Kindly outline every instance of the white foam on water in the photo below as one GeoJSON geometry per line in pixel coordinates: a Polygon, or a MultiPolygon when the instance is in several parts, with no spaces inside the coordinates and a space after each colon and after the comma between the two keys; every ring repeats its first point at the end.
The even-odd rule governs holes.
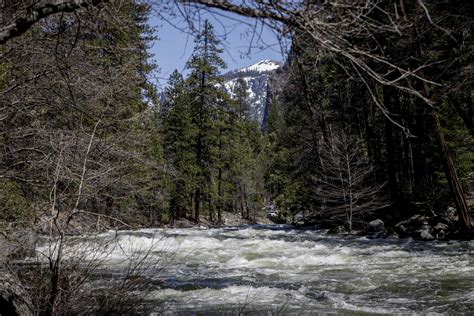
{"type": "MultiPolygon", "coordinates": [[[[411,313],[407,305],[419,312],[429,308],[434,312],[444,310],[465,312],[465,304],[474,304],[474,263],[471,242],[431,243],[421,244],[412,240],[403,240],[395,242],[372,241],[362,237],[329,236],[322,231],[298,231],[281,225],[278,229],[256,229],[252,227],[207,229],[151,229],[129,232],[112,232],[81,238],[73,237],[68,241],[64,257],[71,258],[80,256],[82,260],[98,260],[106,267],[126,267],[130,260],[149,256],[150,261],[165,258],[168,262],[162,273],[170,277],[170,284],[150,294],[149,300],[158,304],[169,302],[175,311],[186,310],[205,311],[217,308],[240,308],[248,302],[249,307],[273,312],[288,302],[285,308],[294,311],[343,311],[351,313],[411,313]],[[186,285],[180,289],[181,283],[173,284],[175,278],[186,285]]],[[[51,251],[47,243],[36,248],[47,255],[51,251]]]]}
{"type": "Polygon", "coordinates": [[[281,312],[298,306],[300,312],[305,310],[310,311],[323,306],[313,301],[310,305],[303,306],[308,302],[303,292],[272,287],[264,286],[250,286],[231,286],[221,289],[216,289],[206,288],[189,291],[181,291],[170,289],[166,289],[152,292],[147,298],[162,304],[173,305],[179,309],[197,308],[202,307],[226,310],[233,310],[238,313],[247,311],[258,310],[274,313],[281,312]]]}

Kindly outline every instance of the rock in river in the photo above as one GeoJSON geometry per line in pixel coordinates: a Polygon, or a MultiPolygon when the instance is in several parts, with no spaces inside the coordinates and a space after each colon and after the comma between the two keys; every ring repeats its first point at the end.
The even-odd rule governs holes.
{"type": "Polygon", "coordinates": [[[378,232],[384,230],[384,222],[382,220],[378,219],[377,219],[370,222],[369,223],[369,231],[376,232],[378,232]]]}

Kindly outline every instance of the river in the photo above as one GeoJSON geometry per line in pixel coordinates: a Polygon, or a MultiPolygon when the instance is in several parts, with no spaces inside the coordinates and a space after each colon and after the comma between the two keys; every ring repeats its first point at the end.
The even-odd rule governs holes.
{"type": "MultiPolygon", "coordinates": [[[[358,236],[329,235],[323,230],[299,230],[283,225],[257,225],[235,227],[180,229],[152,229],[133,231],[110,232],[96,236],[72,238],[69,256],[75,256],[83,249],[95,249],[94,254],[83,259],[100,261],[94,282],[99,286],[104,284],[107,278],[116,278],[130,269],[130,259],[143,260],[141,267],[135,271],[148,286],[142,304],[148,313],[159,315],[164,313],[195,314],[298,314],[392,314],[433,313],[468,314],[474,311],[474,241],[420,242],[411,239],[389,240],[373,240],[358,236]]],[[[43,246],[38,249],[41,253],[48,251],[48,247],[43,246]]]]}

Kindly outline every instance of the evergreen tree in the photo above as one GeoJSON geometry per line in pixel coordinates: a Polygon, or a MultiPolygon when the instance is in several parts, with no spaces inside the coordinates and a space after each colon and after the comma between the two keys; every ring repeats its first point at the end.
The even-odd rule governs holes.
{"type": "Polygon", "coordinates": [[[212,175],[213,151],[213,147],[218,146],[219,129],[215,126],[215,118],[223,112],[221,108],[225,97],[225,92],[222,86],[223,80],[220,75],[220,69],[227,67],[220,55],[223,51],[219,46],[219,42],[212,26],[207,19],[204,23],[202,31],[198,34],[195,40],[195,46],[193,54],[186,67],[192,72],[187,80],[187,84],[190,96],[191,111],[196,131],[194,144],[196,164],[196,183],[194,193],[194,217],[195,221],[199,221],[200,212],[203,196],[210,206],[212,175]]]}
{"type": "Polygon", "coordinates": [[[236,102],[237,106],[237,112],[240,118],[248,120],[252,119],[251,118],[251,112],[249,99],[248,88],[248,83],[241,77],[236,80],[234,90],[235,97],[234,98],[236,102]]]}
{"type": "Polygon", "coordinates": [[[170,77],[169,81],[169,85],[166,90],[167,97],[166,106],[162,108],[161,116],[164,116],[162,126],[164,155],[170,169],[168,178],[170,183],[166,186],[170,197],[170,201],[169,205],[172,220],[186,216],[189,208],[189,197],[192,193],[192,188],[194,187],[196,171],[196,161],[194,147],[196,128],[192,118],[192,113],[189,104],[190,100],[184,85],[181,75],[175,71],[170,77]]]}
{"type": "Polygon", "coordinates": [[[172,108],[174,104],[178,103],[180,101],[177,99],[181,98],[184,93],[185,85],[184,79],[181,73],[177,70],[176,68],[170,76],[168,81],[168,85],[165,89],[164,93],[165,99],[161,106],[160,113],[162,117],[166,117],[172,108]]]}

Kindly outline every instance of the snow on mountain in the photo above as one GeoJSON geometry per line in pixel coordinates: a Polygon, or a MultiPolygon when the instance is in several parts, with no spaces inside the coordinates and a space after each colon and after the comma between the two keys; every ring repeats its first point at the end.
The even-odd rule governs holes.
{"type": "MultiPolygon", "coordinates": [[[[237,79],[241,78],[246,81],[248,88],[247,92],[248,92],[252,115],[254,120],[259,122],[259,123],[263,128],[263,124],[267,103],[268,85],[269,77],[280,68],[282,64],[272,60],[263,60],[249,66],[231,71],[223,75],[224,81],[224,87],[231,97],[235,96],[234,90],[237,79]]],[[[161,103],[166,102],[166,96],[164,92],[160,92],[160,99],[161,103]]]]}
{"type": "Polygon", "coordinates": [[[227,91],[234,98],[234,89],[237,79],[241,78],[246,81],[249,90],[247,90],[252,111],[253,118],[261,124],[262,124],[263,119],[267,102],[267,87],[269,78],[272,73],[281,67],[281,63],[270,60],[263,60],[250,66],[229,72],[224,75],[225,82],[224,84],[227,91]]]}
{"type": "Polygon", "coordinates": [[[259,62],[248,67],[237,70],[240,72],[252,71],[263,72],[267,72],[272,71],[278,69],[281,65],[281,64],[275,61],[271,60],[263,60],[259,62]]]}

